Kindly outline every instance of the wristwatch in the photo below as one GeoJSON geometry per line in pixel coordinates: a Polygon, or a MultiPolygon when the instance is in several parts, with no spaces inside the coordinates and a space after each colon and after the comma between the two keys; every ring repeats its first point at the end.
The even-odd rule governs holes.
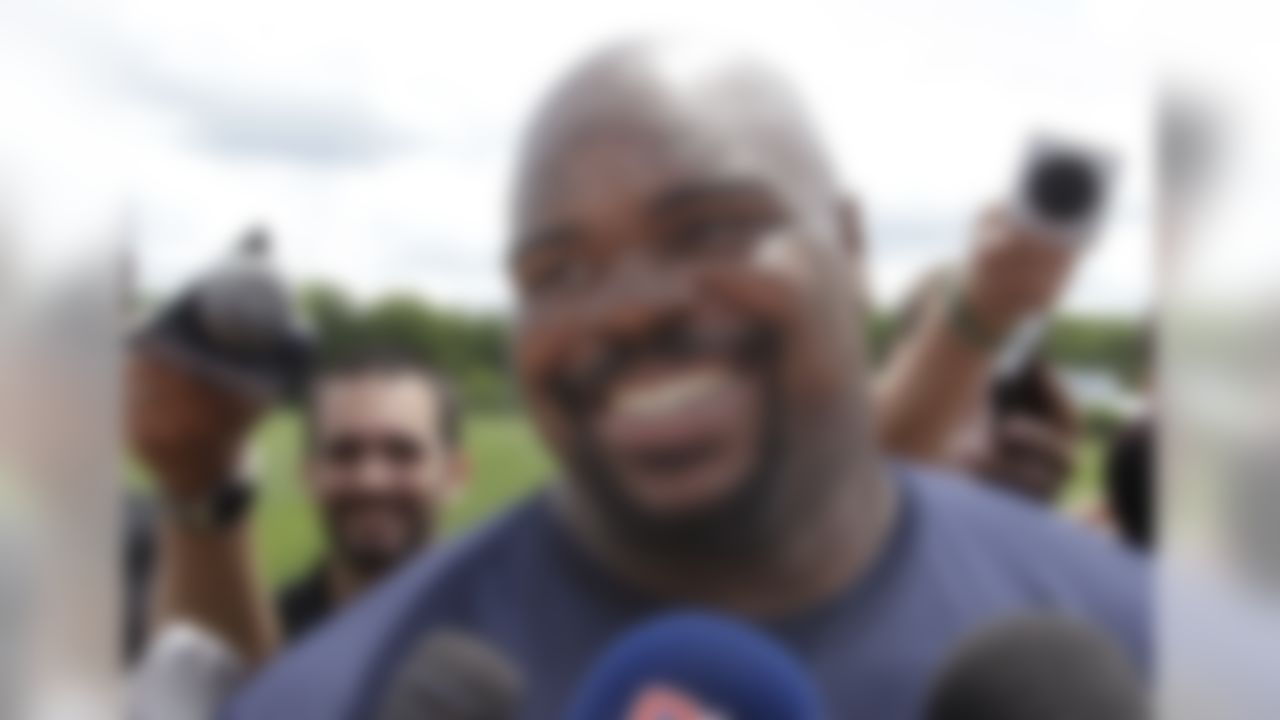
{"type": "Polygon", "coordinates": [[[254,483],[244,476],[234,475],[218,483],[210,490],[199,496],[184,498],[167,497],[162,504],[165,512],[179,527],[205,532],[214,532],[229,529],[238,525],[251,509],[256,495],[254,483]]]}

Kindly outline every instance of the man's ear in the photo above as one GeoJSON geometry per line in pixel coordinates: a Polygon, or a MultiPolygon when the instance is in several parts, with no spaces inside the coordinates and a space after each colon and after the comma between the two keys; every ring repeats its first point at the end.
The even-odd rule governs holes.
{"type": "Polygon", "coordinates": [[[300,463],[301,481],[304,491],[310,500],[319,503],[319,491],[317,478],[319,474],[318,461],[312,448],[306,448],[300,463]]]}
{"type": "Polygon", "coordinates": [[[466,453],[460,450],[450,454],[448,473],[448,486],[446,490],[446,499],[451,500],[456,499],[470,482],[471,462],[466,453]]]}
{"type": "Polygon", "coordinates": [[[852,194],[846,194],[837,202],[837,228],[840,235],[840,241],[846,253],[846,262],[845,275],[858,303],[864,309],[869,306],[869,300],[872,295],[869,276],[866,271],[867,261],[861,209],[857,200],[852,194]]]}
{"type": "Polygon", "coordinates": [[[855,197],[850,194],[846,194],[837,201],[837,226],[842,246],[861,263],[865,250],[862,214],[860,205],[855,197]]]}

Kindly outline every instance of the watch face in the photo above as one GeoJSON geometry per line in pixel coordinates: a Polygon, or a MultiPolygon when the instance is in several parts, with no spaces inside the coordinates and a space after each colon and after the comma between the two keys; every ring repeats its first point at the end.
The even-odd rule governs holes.
{"type": "Polygon", "coordinates": [[[218,528],[224,528],[236,523],[245,515],[251,506],[254,495],[252,485],[242,480],[234,480],[221,485],[214,502],[213,525],[218,528]]]}
{"type": "Polygon", "coordinates": [[[223,529],[236,525],[246,514],[253,503],[254,491],[252,484],[242,479],[234,478],[221,483],[203,497],[195,499],[179,500],[170,500],[165,506],[168,512],[181,526],[201,530],[216,530],[223,529]]]}

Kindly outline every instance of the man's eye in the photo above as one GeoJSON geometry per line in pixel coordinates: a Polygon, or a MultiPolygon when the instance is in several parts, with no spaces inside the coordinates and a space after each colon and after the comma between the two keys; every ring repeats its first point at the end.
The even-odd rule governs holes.
{"type": "Polygon", "coordinates": [[[348,465],[359,461],[363,454],[364,446],[360,441],[354,438],[336,438],[324,444],[323,455],[329,462],[339,465],[348,465]]]}
{"type": "Polygon", "coordinates": [[[686,223],[675,233],[673,250],[682,253],[696,253],[733,251],[742,247],[756,238],[764,230],[767,223],[758,218],[747,216],[722,216],[692,220],[686,223]]]}
{"type": "Polygon", "coordinates": [[[416,463],[423,456],[423,448],[414,440],[407,438],[389,438],[384,442],[382,450],[386,459],[397,465],[408,465],[416,463]]]}
{"type": "Polygon", "coordinates": [[[532,263],[522,274],[524,287],[527,292],[539,292],[563,290],[574,286],[584,281],[587,275],[587,270],[583,262],[576,260],[565,258],[532,263]]]}

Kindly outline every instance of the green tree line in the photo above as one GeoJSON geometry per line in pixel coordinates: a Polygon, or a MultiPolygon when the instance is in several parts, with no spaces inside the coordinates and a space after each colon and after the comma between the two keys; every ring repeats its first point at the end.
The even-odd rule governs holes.
{"type": "MultiPolygon", "coordinates": [[[[322,356],[343,352],[352,347],[372,345],[395,347],[423,358],[454,379],[469,407],[481,410],[497,410],[513,408],[518,397],[511,379],[508,349],[509,319],[499,314],[466,312],[435,305],[421,298],[405,294],[388,295],[365,304],[357,303],[334,285],[312,283],[301,291],[301,301],[315,328],[322,356]]],[[[1115,317],[1070,315],[1056,318],[1046,338],[1046,351],[1055,362],[1069,366],[1107,369],[1128,382],[1137,382],[1145,364],[1146,342],[1144,329],[1136,320],[1115,317]]],[[[893,335],[894,323],[891,314],[877,311],[869,321],[868,336],[874,358],[884,358],[893,335]]]]}

